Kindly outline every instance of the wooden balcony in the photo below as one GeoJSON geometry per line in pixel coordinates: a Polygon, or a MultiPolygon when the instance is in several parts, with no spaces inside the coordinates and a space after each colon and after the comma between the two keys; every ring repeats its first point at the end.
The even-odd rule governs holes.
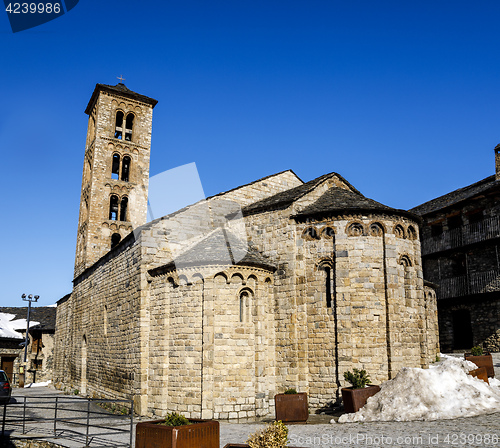
{"type": "Polygon", "coordinates": [[[445,231],[441,235],[434,237],[430,237],[422,239],[422,255],[426,255],[476,243],[500,237],[500,221],[499,217],[491,217],[480,221],[463,225],[462,227],[445,231]]]}
{"type": "Polygon", "coordinates": [[[500,271],[497,269],[481,272],[470,273],[467,275],[443,279],[436,282],[440,286],[437,290],[437,295],[438,299],[443,299],[455,297],[461,297],[469,295],[500,291],[500,271]]]}

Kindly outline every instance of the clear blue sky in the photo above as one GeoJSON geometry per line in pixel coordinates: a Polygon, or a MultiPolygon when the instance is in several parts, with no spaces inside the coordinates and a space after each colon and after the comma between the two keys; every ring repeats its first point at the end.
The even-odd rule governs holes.
{"type": "Polygon", "coordinates": [[[293,169],[305,182],[332,170],[341,174],[365,195],[390,206],[407,209],[494,173],[493,147],[500,142],[500,55],[500,1],[423,1],[247,0],[83,1],[61,18],[32,29],[12,34],[5,11],[0,11],[0,73],[1,103],[0,116],[2,244],[0,306],[22,306],[21,293],[40,294],[39,305],[50,305],[71,290],[87,118],[84,111],[96,83],[116,84],[121,73],[130,89],[158,99],[153,118],[151,175],[195,161],[207,196],[282,170],[293,169]]]}

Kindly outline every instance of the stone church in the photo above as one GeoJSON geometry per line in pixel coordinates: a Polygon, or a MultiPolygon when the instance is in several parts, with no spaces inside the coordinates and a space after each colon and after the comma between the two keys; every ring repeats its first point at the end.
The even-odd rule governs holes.
{"type": "Polygon", "coordinates": [[[162,415],[175,410],[191,417],[226,419],[269,415],[274,412],[274,395],[290,387],[308,393],[311,411],[322,408],[338,398],[344,372],[355,367],[366,369],[375,384],[391,378],[404,366],[427,367],[439,350],[435,291],[423,280],[419,230],[420,218],[410,212],[391,208],[366,197],[334,171],[305,183],[290,169],[220,194],[150,222],[146,223],[152,119],[156,100],[134,92],[121,83],[115,86],[97,84],[85,111],[89,116],[82,185],[73,292],[57,303],[55,378],[57,387],[71,387],[92,397],[133,398],[138,413],[162,415]]]}

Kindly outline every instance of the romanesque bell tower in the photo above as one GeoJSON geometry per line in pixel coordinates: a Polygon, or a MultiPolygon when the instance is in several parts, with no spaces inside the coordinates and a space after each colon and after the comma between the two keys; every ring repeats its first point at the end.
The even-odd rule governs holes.
{"type": "Polygon", "coordinates": [[[83,171],[80,209],[75,262],[75,277],[97,261],[135,228],[145,223],[147,218],[147,199],[152,123],[152,113],[157,101],[153,99],[129,90],[124,84],[120,83],[115,86],[97,84],[85,111],[89,116],[83,171]]]}

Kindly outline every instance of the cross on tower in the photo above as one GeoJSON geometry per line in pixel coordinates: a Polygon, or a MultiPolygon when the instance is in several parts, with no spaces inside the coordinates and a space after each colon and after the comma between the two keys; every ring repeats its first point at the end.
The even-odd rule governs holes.
{"type": "Polygon", "coordinates": [[[120,81],[121,84],[123,80],[124,80],[126,79],[122,77],[122,75],[119,76],[121,77],[117,77],[117,79],[121,80],[120,81]]]}

